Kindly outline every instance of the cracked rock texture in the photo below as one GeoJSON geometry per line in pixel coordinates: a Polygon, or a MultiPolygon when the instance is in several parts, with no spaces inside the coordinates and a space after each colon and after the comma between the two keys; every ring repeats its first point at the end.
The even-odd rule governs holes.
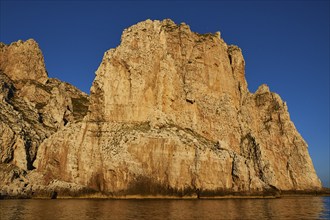
{"type": "Polygon", "coordinates": [[[42,54],[37,43],[31,39],[26,41],[20,41],[7,45],[0,43],[0,133],[0,180],[0,188],[7,193],[15,195],[26,191],[24,184],[31,185],[29,180],[24,176],[34,169],[33,163],[36,158],[38,148],[44,140],[65,126],[80,120],[86,115],[88,107],[88,96],[69,84],[60,81],[56,79],[48,78],[42,54]],[[18,186],[16,182],[20,183],[18,186]]]}
{"type": "MultiPolygon", "coordinates": [[[[219,195],[224,192],[264,192],[271,189],[288,190],[308,190],[321,188],[321,184],[315,172],[306,144],[291,121],[286,105],[277,94],[270,92],[266,85],[261,85],[254,94],[248,91],[244,70],[245,62],[239,47],[226,44],[219,34],[200,34],[192,32],[187,24],[178,25],[167,19],[162,21],[144,21],[124,30],[119,47],[106,52],[98,69],[92,86],[87,116],[81,113],[76,121],[74,109],[68,112],[50,107],[67,105],[70,95],[64,96],[61,89],[52,89],[42,110],[57,122],[56,126],[45,119],[42,123],[50,127],[47,134],[38,144],[36,158],[32,164],[36,169],[26,174],[27,178],[36,174],[44,186],[54,186],[54,181],[63,188],[67,187],[72,191],[84,188],[114,196],[137,195],[177,195],[182,196],[194,194],[219,195]],[[64,118],[71,123],[62,123],[64,118]]],[[[10,146],[15,135],[8,123],[2,120],[2,127],[9,134],[2,138],[3,146],[10,146]]],[[[40,100],[22,86],[17,93],[29,101],[28,108],[40,100]]],[[[18,83],[10,84],[10,80],[2,90],[4,100],[11,94],[10,89],[18,83]]],[[[50,81],[37,82],[45,86],[50,81]]]]}

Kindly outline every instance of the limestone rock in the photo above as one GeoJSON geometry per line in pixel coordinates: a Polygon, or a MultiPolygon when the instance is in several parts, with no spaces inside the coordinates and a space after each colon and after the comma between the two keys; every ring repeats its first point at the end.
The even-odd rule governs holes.
{"type": "Polygon", "coordinates": [[[32,39],[25,41],[18,41],[8,45],[1,43],[0,46],[0,69],[4,72],[13,80],[27,80],[25,79],[35,80],[41,83],[45,83],[47,79],[47,73],[45,68],[44,59],[41,51],[37,43],[32,39]]]}
{"type": "Polygon", "coordinates": [[[292,123],[286,105],[277,94],[271,93],[266,85],[262,85],[254,94],[248,91],[244,73],[244,61],[241,50],[236,46],[228,46],[218,34],[198,34],[191,31],[188,25],[184,24],[177,25],[169,19],[161,21],[144,21],[124,30],[120,46],[106,52],[96,74],[91,91],[89,111],[83,121],[67,126],[44,141],[39,148],[34,166],[45,178],[73,183],[116,196],[141,194],[146,195],[164,194],[186,195],[190,193],[219,194],[224,191],[240,192],[265,191],[269,189],[294,190],[318,189],[322,186],[315,172],[306,144],[292,123]]]}
{"type": "MultiPolygon", "coordinates": [[[[4,174],[11,169],[11,172],[22,173],[34,169],[33,164],[40,144],[48,137],[68,124],[79,121],[86,115],[88,106],[88,96],[72,86],[55,79],[48,78],[46,72],[41,52],[36,42],[32,40],[26,41],[19,41],[8,46],[1,43],[0,46],[0,150],[0,173],[4,174]]],[[[0,187],[9,185],[5,181],[0,183],[0,187]]],[[[15,186],[11,189],[15,191],[17,186],[15,186]]]]}
{"type": "Polygon", "coordinates": [[[200,34],[192,32],[184,22],[179,25],[168,19],[161,21],[144,21],[124,30],[120,46],[106,52],[96,74],[89,97],[74,87],[58,80],[48,78],[41,51],[34,40],[16,42],[9,45],[0,44],[0,195],[31,197],[35,195],[49,197],[53,192],[59,192],[59,196],[66,195],[77,196],[96,191],[108,196],[119,196],[138,195],[142,196],[159,195],[194,196],[223,195],[227,193],[262,193],[271,190],[301,190],[320,189],[321,184],[315,172],[306,144],[291,121],[286,104],[277,94],[270,92],[268,86],[262,85],[254,94],[248,91],[244,68],[245,64],[241,49],[236,46],[226,44],[219,33],[200,34]]]}

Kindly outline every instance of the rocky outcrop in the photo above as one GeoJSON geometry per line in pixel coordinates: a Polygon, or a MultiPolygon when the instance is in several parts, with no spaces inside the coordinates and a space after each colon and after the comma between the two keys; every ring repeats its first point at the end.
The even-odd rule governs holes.
{"type": "MultiPolygon", "coordinates": [[[[37,44],[34,40],[16,42],[9,45],[0,44],[0,115],[0,167],[1,179],[0,188],[13,184],[12,191],[25,191],[19,185],[15,184],[15,180],[20,178],[34,169],[33,163],[36,158],[39,145],[46,139],[69,124],[79,121],[86,115],[88,107],[88,96],[80,91],[76,88],[68,84],[55,79],[48,78],[46,72],[42,54],[37,44]]],[[[19,183],[29,184],[29,180],[25,179],[19,183]]]]}
{"type": "Polygon", "coordinates": [[[30,39],[24,42],[20,40],[9,45],[6,45],[0,42],[0,69],[8,75],[11,79],[16,81],[21,80],[34,80],[41,83],[45,83],[48,79],[47,72],[45,68],[44,59],[41,51],[37,43],[34,40],[30,39]]]}
{"type": "Polygon", "coordinates": [[[83,121],[67,126],[44,141],[40,147],[34,165],[47,181],[56,179],[80,185],[114,196],[129,195],[212,195],[219,195],[224,192],[264,192],[271,189],[286,190],[297,190],[318,189],[322,186],[316,174],[308,152],[307,145],[292,123],[286,105],[277,94],[271,93],[266,85],[262,85],[254,94],[248,91],[244,73],[244,61],[241,50],[235,46],[227,45],[218,34],[198,34],[191,31],[188,25],[184,24],[177,25],[170,20],[158,21],[147,20],[124,30],[120,46],[106,52],[96,74],[91,91],[89,111],[83,121]]]}
{"type": "Polygon", "coordinates": [[[286,104],[277,94],[270,92],[266,85],[261,85],[255,93],[248,92],[244,69],[245,64],[242,52],[237,46],[227,45],[218,32],[214,34],[200,34],[192,32],[187,24],[178,25],[170,20],[156,21],[147,20],[124,30],[120,46],[106,52],[96,74],[89,101],[87,96],[68,84],[47,77],[41,53],[33,40],[15,43],[9,46],[1,45],[1,74],[0,151],[1,161],[0,168],[1,192],[13,195],[66,195],[77,196],[94,192],[113,197],[130,196],[208,196],[232,194],[262,194],[276,190],[313,190],[322,188],[315,171],[306,144],[291,121],[286,104]],[[19,54],[18,59],[11,57],[13,53],[19,54]]]}

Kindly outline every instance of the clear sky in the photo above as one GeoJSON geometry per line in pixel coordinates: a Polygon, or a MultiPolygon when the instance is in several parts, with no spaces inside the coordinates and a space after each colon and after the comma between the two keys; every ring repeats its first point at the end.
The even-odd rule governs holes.
{"type": "Polygon", "coordinates": [[[324,185],[330,187],[329,172],[329,66],[329,1],[165,1],[28,1],[6,1],[0,0],[0,41],[7,44],[20,39],[25,40],[33,37],[39,44],[44,54],[46,66],[50,77],[55,77],[72,84],[88,93],[94,77],[94,73],[99,65],[105,51],[118,45],[123,29],[148,18],[161,20],[169,17],[177,23],[186,22],[193,31],[201,33],[221,31],[221,35],[228,44],[235,44],[242,48],[246,63],[246,76],[250,91],[254,92],[260,84],[267,83],[272,91],[278,93],[288,105],[291,117],[297,128],[309,145],[309,151],[318,174],[324,185]]]}

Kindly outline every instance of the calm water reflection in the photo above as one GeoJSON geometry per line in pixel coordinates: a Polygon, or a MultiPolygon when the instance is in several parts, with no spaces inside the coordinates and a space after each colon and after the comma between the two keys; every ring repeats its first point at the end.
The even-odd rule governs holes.
{"type": "Polygon", "coordinates": [[[290,197],[278,199],[237,199],[215,200],[76,200],[72,199],[68,200],[6,200],[0,201],[0,212],[1,220],[10,219],[72,219],[70,220],[79,219],[329,219],[330,197],[290,197]]]}

